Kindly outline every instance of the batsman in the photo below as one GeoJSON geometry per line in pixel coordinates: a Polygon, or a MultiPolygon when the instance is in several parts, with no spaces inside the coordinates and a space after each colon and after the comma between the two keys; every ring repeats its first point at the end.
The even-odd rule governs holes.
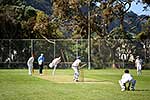
{"type": "Polygon", "coordinates": [[[80,81],[79,80],[79,68],[81,64],[80,56],[78,56],[75,61],[74,61],[72,65],[72,69],[74,70],[74,76],[73,80],[76,82],[80,81]]]}

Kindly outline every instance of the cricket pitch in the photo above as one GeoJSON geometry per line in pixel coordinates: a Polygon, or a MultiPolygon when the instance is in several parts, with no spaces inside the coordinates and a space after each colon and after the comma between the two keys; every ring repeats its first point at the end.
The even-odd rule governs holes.
{"type": "Polygon", "coordinates": [[[90,83],[94,84],[92,83],[96,84],[94,83],[99,84],[114,84],[112,82],[108,81],[102,81],[90,78],[84,78],[84,81],[81,81],[79,78],[79,82],[74,82],[73,80],[73,76],[65,75],[57,75],[53,76],[49,74],[42,75],[36,74],[35,74],[32,76],[43,79],[48,80],[55,83],[90,83]]]}

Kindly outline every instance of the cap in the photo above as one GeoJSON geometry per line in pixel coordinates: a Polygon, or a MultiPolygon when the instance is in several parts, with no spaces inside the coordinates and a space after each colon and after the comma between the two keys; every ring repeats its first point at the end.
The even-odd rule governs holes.
{"type": "Polygon", "coordinates": [[[82,57],[80,56],[75,57],[78,59],[79,59],[82,57]]]}
{"type": "Polygon", "coordinates": [[[129,70],[127,69],[123,72],[128,73],[129,73],[129,70]]]}
{"type": "Polygon", "coordinates": [[[136,56],[136,58],[139,58],[139,56],[136,56]]]}

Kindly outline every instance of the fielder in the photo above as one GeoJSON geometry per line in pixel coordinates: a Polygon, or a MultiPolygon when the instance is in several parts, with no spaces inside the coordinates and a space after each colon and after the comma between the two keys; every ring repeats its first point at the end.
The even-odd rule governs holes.
{"type": "Polygon", "coordinates": [[[34,60],[34,55],[32,53],[32,56],[28,59],[27,64],[29,73],[28,71],[29,76],[30,75],[32,75],[33,64],[34,60]]]}
{"type": "Polygon", "coordinates": [[[57,65],[61,62],[61,57],[57,57],[59,58],[55,58],[49,65],[50,68],[54,67],[52,74],[54,76],[57,65]]]}
{"type": "Polygon", "coordinates": [[[142,73],[142,61],[139,57],[138,55],[135,61],[135,66],[137,69],[137,75],[141,75],[142,73]]]}
{"type": "Polygon", "coordinates": [[[42,75],[43,65],[45,58],[43,54],[41,54],[38,58],[39,70],[39,74],[42,75]]]}
{"type": "Polygon", "coordinates": [[[135,89],[136,79],[135,81],[130,73],[129,75],[129,70],[126,69],[124,72],[123,76],[122,74],[122,78],[123,79],[119,80],[120,88],[121,86],[121,91],[130,90],[130,84],[131,86],[131,90],[134,91],[135,89]],[[130,83],[129,84],[128,88],[126,88],[126,83],[130,83]]]}
{"type": "Polygon", "coordinates": [[[78,58],[73,62],[72,67],[72,68],[74,71],[74,76],[73,80],[76,82],[80,81],[79,80],[79,67],[81,63],[80,57],[76,57],[78,58]]]}

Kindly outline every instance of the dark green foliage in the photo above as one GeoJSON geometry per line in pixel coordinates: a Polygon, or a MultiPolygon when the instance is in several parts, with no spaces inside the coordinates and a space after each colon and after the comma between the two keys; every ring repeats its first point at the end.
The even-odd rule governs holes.
{"type": "Polygon", "coordinates": [[[0,12],[0,26],[1,38],[5,39],[9,39],[7,38],[11,39],[14,38],[12,39],[21,38],[26,38],[26,37],[23,31],[24,31],[22,27],[23,22],[27,20],[27,22],[29,18],[36,16],[36,11],[30,8],[31,7],[26,7],[25,5],[19,6],[8,5],[4,6],[1,6],[0,9],[1,7],[0,12]]]}
{"type": "Polygon", "coordinates": [[[30,6],[26,6],[24,13],[24,16],[26,20],[27,20],[32,17],[36,16],[37,14],[36,15],[37,10],[30,6]]]}
{"type": "Polygon", "coordinates": [[[1,0],[0,3],[0,5],[22,5],[24,2],[24,0],[1,0]]]}

